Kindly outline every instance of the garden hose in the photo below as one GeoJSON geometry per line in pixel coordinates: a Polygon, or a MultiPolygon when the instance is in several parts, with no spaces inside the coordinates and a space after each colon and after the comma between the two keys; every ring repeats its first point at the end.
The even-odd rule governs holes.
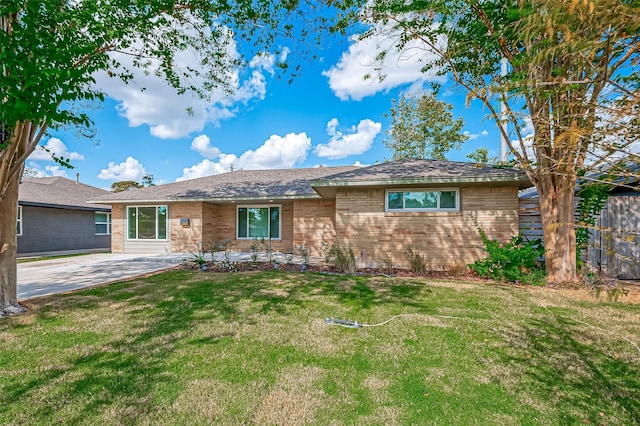
{"type": "Polygon", "coordinates": [[[338,325],[347,328],[375,327],[381,326],[386,324],[398,317],[415,315],[417,314],[400,314],[394,316],[383,322],[376,324],[364,324],[357,321],[344,320],[340,319],[332,318],[326,318],[325,322],[328,325],[338,325]]]}

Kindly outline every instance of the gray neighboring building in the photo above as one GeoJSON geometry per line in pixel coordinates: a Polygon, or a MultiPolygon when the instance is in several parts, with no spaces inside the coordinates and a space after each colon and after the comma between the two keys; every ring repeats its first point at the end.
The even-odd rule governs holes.
{"type": "Polygon", "coordinates": [[[19,202],[17,230],[17,248],[19,256],[52,252],[70,252],[111,251],[111,207],[107,206],[87,203],[88,199],[106,195],[109,191],[104,190],[61,177],[47,177],[43,178],[24,178],[19,187],[19,202]]]}

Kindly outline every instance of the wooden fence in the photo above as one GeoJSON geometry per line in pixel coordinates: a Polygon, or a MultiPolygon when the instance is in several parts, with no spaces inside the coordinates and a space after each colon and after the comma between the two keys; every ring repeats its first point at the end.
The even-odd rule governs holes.
{"type": "MultiPolygon", "coordinates": [[[[620,279],[640,279],[640,196],[615,195],[608,198],[607,203],[598,217],[595,227],[591,231],[587,251],[583,256],[595,269],[609,277],[616,277],[620,279]]],[[[542,239],[542,226],[540,218],[540,207],[538,198],[520,198],[519,203],[519,219],[521,232],[528,239],[542,239]]]]}

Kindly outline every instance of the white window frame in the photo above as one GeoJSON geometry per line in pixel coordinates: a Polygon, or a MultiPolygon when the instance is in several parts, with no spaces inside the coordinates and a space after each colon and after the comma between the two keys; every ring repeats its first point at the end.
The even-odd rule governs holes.
{"type": "Polygon", "coordinates": [[[109,212],[95,212],[96,214],[95,221],[95,225],[106,225],[107,227],[107,231],[108,232],[104,233],[95,232],[95,235],[111,235],[112,223],[111,213],[109,212]],[[106,222],[105,222],[100,221],[99,223],[97,216],[99,214],[105,214],[106,216],[106,222]]]}
{"type": "Polygon", "coordinates": [[[385,190],[385,212],[460,212],[460,192],[459,188],[400,188],[398,189],[389,189],[385,190]],[[437,200],[438,207],[434,208],[405,208],[405,192],[435,192],[439,193],[446,192],[455,192],[455,208],[440,208],[440,195],[438,195],[438,202],[437,200]],[[393,209],[389,208],[389,193],[393,193],[395,192],[399,192],[403,193],[403,208],[397,209],[393,209]]]}
{"type": "MultiPolygon", "coordinates": [[[[266,240],[270,240],[277,241],[282,240],[282,218],[283,210],[281,204],[261,204],[259,205],[237,205],[235,211],[236,209],[236,222],[235,220],[236,238],[238,240],[252,240],[264,238],[266,240]],[[268,237],[250,237],[247,229],[247,237],[239,237],[239,209],[244,208],[250,209],[251,208],[272,208],[277,206],[280,210],[278,235],[280,236],[278,238],[268,237]]],[[[270,217],[269,220],[269,234],[271,234],[271,228],[270,217]]],[[[248,218],[247,220],[247,226],[248,224],[248,218]]]]}
{"type": "Polygon", "coordinates": [[[23,231],[22,220],[22,206],[19,205],[18,207],[17,214],[17,236],[22,236],[23,231]]]}
{"type": "MultiPolygon", "coordinates": [[[[170,234],[169,230],[170,226],[170,222],[169,211],[168,205],[130,205],[126,207],[126,237],[128,241],[146,241],[150,242],[157,241],[168,241],[170,234]],[[155,234],[156,238],[152,239],[138,238],[130,238],[129,235],[129,209],[134,208],[136,209],[141,208],[148,208],[153,206],[156,210],[156,215],[155,219],[156,227],[155,234]],[[165,207],[167,212],[165,233],[166,237],[164,239],[158,238],[158,208],[165,207]]],[[[136,224],[136,235],[138,235],[138,224],[136,224]]],[[[136,213],[136,218],[138,217],[136,213]]]]}

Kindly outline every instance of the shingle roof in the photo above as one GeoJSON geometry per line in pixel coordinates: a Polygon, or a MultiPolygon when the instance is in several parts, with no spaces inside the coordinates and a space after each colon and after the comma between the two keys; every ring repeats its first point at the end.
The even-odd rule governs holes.
{"type": "Polygon", "coordinates": [[[355,169],[316,180],[312,184],[313,188],[344,186],[356,186],[390,184],[399,184],[404,185],[413,184],[480,183],[516,183],[523,188],[532,186],[524,173],[518,169],[489,166],[481,166],[471,163],[414,159],[403,159],[395,161],[383,163],[367,167],[355,169]]]}
{"type": "Polygon", "coordinates": [[[90,201],[105,203],[175,201],[207,200],[211,201],[260,199],[315,198],[319,197],[311,186],[310,182],[332,174],[345,172],[358,168],[354,166],[344,166],[342,167],[327,167],[288,169],[256,170],[241,170],[163,185],[154,186],[116,193],[94,198],[90,201]]]}
{"type": "Polygon", "coordinates": [[[42,206],[75,209],[90,210],[111,210],[108,206],[87,203],[87,200],[108,194],[108,191],[61,177],[46,177],[42,178],[27,178],[23,179],[19,186],[19,205],[25,205],[42,206]]]}

